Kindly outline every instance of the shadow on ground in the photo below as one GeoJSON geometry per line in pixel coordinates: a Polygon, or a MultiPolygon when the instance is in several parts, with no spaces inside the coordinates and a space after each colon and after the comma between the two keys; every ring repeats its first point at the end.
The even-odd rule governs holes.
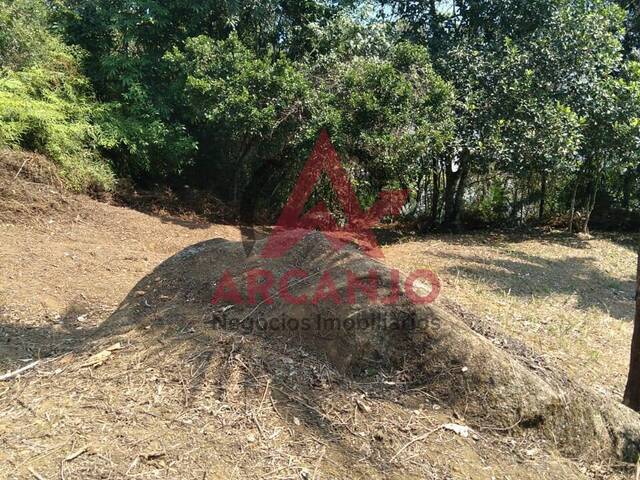
{"type": "Polygon", "coordinates": [[[483,258],[482,256],[427,252],[463,265],[446,268],[446,272],[453,276],[460,275],[474,280],[498,292],[504,292],[525,298],[543,298],[555,294],[571,295],[577,298],[576,307],[583,310],[594,308],[619,320],[630,321],[633,317],[635,286],[635,279],[630,278],[622,280],[603,271],[597,266],[595,257],[569,257],[561,259],[548,259],[520,252],[511,251],[503,253],[507,258],[483,258]]]}

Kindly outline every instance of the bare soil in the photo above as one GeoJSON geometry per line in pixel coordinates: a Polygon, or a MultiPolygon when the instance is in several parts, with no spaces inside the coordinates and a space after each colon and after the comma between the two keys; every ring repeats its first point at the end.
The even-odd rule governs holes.
{"type": "MultiPolygon", "coordinates": [[[[634,478],[635,468],[607,453],[578,453],[570,455],[542,426],[506,425],[501,415],[477,416],[477,399],[466,409],[446,396],[441,385],[417,380],[415,366],[394,361],[353,372],[308,344],[227,327],[202,300],[211,294],[201,286],[211,268],[211,285],[226,264],[239,269],[230,252],[241,248],[237,228],[166,215],[145,214],[62,192],[53,173],[38,176],[46,164],[42,159],[3,153],[0,180],[0,375],[40,360],[34,368],[0,384],[0,478],[94,479],[105,478],[474,478],[535,479],[634,478]],[[227,245],[221,256],[194,256],[193,244],[214,239],[227,245]],[[199,265],[197,286],[184,268],[190,258],[215,258],[218,263],[199,265]],[[449,423],[473,428],[468,438],[451,430],[449,423]],[[15,175],[26,157],[27,162],[16,179],[15,175]]],[[[575,240],[550,237],[519,239],[472,236],[413,240],[385,247],[386,263],[407,271],[419,265],[434,269],[443,280],[443,293],[435,308],[505,357],[512,354],[519,370],[548,378],[597,391],[599,401],[617,401],[626,360],[631,304],[631,250],[608,239],[575,240]],[[550,278],[549,292],[514,288],[513,270],[541,282],[550,278]],[[588,247],[591,256],[613,249],[617,257],[579,262],[588,247]],[[603,353],[597,357],[584,350],[587,344],[603,353]],[[548,302],[557,302],[555,310],[543,309],[548,302]],[[521,248],[531,249],[529,258],[519,253],[521,248]],[[569,273],[571,265],[580,269],[574,277],[569,273]],[[570,308],[585,315],[572,318],[570,308]],[[575,340],[561,340],[561,331],[575,340]],[[586,285],[596,288],[591,297],[586,285]]],[[[460,364],[445,375],[465,385],[460,364]]]]}

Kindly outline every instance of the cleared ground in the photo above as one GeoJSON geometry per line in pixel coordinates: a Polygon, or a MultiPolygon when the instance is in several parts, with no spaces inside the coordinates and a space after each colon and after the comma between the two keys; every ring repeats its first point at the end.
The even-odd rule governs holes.
{"type": "MultiPolygon", "coordinates": [[[[194,243],[216,237],[239,240],[237,229],[162,215],[148,215],[83,198],[66,196],[35,175],[14,179],[21,162],[12,163],[3,181],[0,239],[0,374],[42,360],[22,377],[0,383],[0,478],[92,478],[525,478],[634,478],[635,469],[611,460],[562,458],[552,442],[542,442],[518,429],[499,431],[491,425],[473,425],[476,434],[467,438],[441,427],[449,423],[466,424],[462,413],[448,410],[426,391],[414,391],[401,370],[385,381],[352,381],[305,352],[276,350],[264,340],[195,323],[191,328],[155,330],[144,324],[122,336],[111,337],[99,328],[125,298],[145,297],[135,285],[166,259],[194,243]]],[[[622,396],[631,331],[635,256],[626,237],[582,239],[552,233],[528,236],[479,235],[431,237],[384,246],[387,264],[403,269],[432,268],[444,284],[439,302],[490,333],[494,342],[518,349],[521,341],[552,366],[616,399],[622,396]]]]}

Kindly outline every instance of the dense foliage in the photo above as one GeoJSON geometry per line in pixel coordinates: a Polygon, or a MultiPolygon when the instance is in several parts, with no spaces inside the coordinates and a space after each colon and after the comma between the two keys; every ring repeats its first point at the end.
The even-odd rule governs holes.
{"type": "Polygon", "coordinates": [[[49,13],[43,3],[26,0],[0,0],[0,145],[23,148],[46,154],[60,164],[62,174],[70,187],[76,190],[101,189],[110,188],[113,183],[113,177],[107,165],[100,161],[97,151],[101,133],[93,120],[101,108],[92,99],[90,84],[79,70],[78,53],[75,49],[66,45],[48,31],[49,13]]]}
{"type": "MultiPolygon", "coordinates": [[[[586,230],[592,211],[627,214],[640,211],[640,63],[640,26],[633,2],[570,0],[391,0],[376,2],[309,0],[100,1],[72,0],[0,0],[0,144],[42,151],[60,163],[74,188],[112,184],[108,169],[143,186],[163,184],[204,188],[236,207],[277,213],[320,130],[327,127],[364,204],[372,203],[380,189],[402,187],[412,192],[404,214],[421,220],[420,225],[444,224],[456,228],[466,219],[518,223],[561,215],[586,230]]],[[[315,194],[331,201],[331,190],[324,183],[315,194]]]]}

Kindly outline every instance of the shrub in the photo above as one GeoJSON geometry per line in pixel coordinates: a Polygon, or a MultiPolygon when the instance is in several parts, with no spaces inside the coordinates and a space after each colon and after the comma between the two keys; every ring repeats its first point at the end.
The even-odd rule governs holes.
{"type": "Polygon", "coordinates": [[[92,119],[92,112],[96,107],[88,82],[78,71],[78,51],[65,45],[46,29],[46,9],[38,2],[8,1],[0,0],[0,60],[2,64],[0,71],[0,146],[29,150],[46,155],[59,165],[61,176],[69,188],[75,191],[98,190],[109,190],[113,185],[114,179],[108,164],[102,160],[97,150],[101,132],[92,119]]]}

